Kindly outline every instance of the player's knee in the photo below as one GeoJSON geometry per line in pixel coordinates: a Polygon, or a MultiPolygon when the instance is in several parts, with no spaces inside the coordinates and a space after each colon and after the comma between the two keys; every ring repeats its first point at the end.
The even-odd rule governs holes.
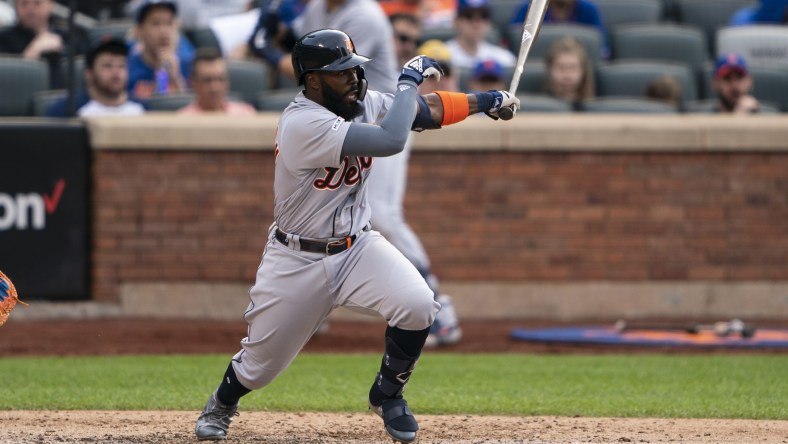
{"type": "Polygon", "coordinates": [[[395,316],[390,320],[389,325],[397,327],[406,330],[421,330],[431,326],[440,308],[439,303],[434,300],[431,292],[422,292],[418,297],[414,297],[397,312],[395,316]]]}

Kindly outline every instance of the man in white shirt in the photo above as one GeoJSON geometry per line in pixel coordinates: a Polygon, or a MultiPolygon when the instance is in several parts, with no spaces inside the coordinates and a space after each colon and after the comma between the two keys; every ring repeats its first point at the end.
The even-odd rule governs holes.
{"type": "Polygon", "coordinates": [[[84,73],[90,99],[87,104],[77,109],[77,115],[81,117],[101,115],[139,115],[144,113],[144,107],[139,103],[129,100],[127,95],[128,69],[127,64],[128,48],[125,42],[119,39],[108,37],[97,42],[86,57],[86,63],[84,73]]]}
{"type": "MultiPolygon", "coordinates": [[[[143,114],[145,110],[142,104],[129,100],[127,92],[128,74],[127,58],[128,54],[128,46],[123,40],[109,36],[105,36],[94,42],[86,56],[84,73],[87,91],[79,92],[75,98],[75,105],[76,115],[82,117],[104,115],[121,115],[130,116],[143,114]]],[[[51,117],[70,117],[71,114],[67,108],[67,97],[54,102],[45,115],[51,117]]]]}
{"type": "Polygon", "coordinates": [[[489,59],[494,60],[504,67],[513,67],[516,61],[515,55],[509,50],[485,40],[491,26],[491,10],[489,6],[489,0],[459,0],[455,26],[456,32],[455,37],[447,42],[452,58],[452,66],[459,69],[473,69],[481,61],[489,59]]]}

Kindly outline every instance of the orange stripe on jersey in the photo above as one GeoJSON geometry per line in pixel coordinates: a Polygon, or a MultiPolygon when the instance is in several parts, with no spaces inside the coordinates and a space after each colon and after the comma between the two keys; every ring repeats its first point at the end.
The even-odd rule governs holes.
{"type": "Polygon", "coordinates": [[[467,118],[469,111],[469,106],[468,99],[465,93],[450,92],[442,91],[436,91],[435,93],[440,97],[443,107],[443,119],[441,126],[457,123],[467,118]]]}

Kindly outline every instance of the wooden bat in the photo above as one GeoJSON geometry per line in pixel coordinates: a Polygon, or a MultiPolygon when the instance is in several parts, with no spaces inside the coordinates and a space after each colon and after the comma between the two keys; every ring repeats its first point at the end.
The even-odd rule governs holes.
{"type": "Polygon", "coordinates": [[[722,321],[711,324],[688,324],[688,325],[641,323],[630,323],[623,320],[618,320],[614,327],[617,332],[622,333],[629,331],[643,330],[652,331],[679,331],[691,334],[698,334],[702,332],[712,332],[718,336],[725,337],[738,334],[743,338],[750,338],[754,336],[756,329],[753,325],[746,324],[737,318],[727,322],[722,321]]]}
{"type": "MultiPolygon", "coordinates": [[[[524,69],[524,65],[534,41],[541,27],[549,4],[549,0],[532,0],[529,7],[527,14],[523,23],[523,27],[519,52],[515,68],[508,92],[515,96],[524,69]]],[[[498,116],[505,121],[512,119],[516,110],[514,106],[501,108],[498,112],[498,116]]]]}

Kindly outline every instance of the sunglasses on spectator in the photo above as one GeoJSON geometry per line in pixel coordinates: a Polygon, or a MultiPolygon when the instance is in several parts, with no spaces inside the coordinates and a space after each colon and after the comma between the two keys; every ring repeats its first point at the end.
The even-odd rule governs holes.
{"type": "Polygon", "coordinates": [[[396,35],[396,37],[401,43],[405,44],[410,43],[414,43],[412,44],[417,45],[420,43],[420,39],[411,36],[406,34],[401,34],[401,33],[396,35]]]}

